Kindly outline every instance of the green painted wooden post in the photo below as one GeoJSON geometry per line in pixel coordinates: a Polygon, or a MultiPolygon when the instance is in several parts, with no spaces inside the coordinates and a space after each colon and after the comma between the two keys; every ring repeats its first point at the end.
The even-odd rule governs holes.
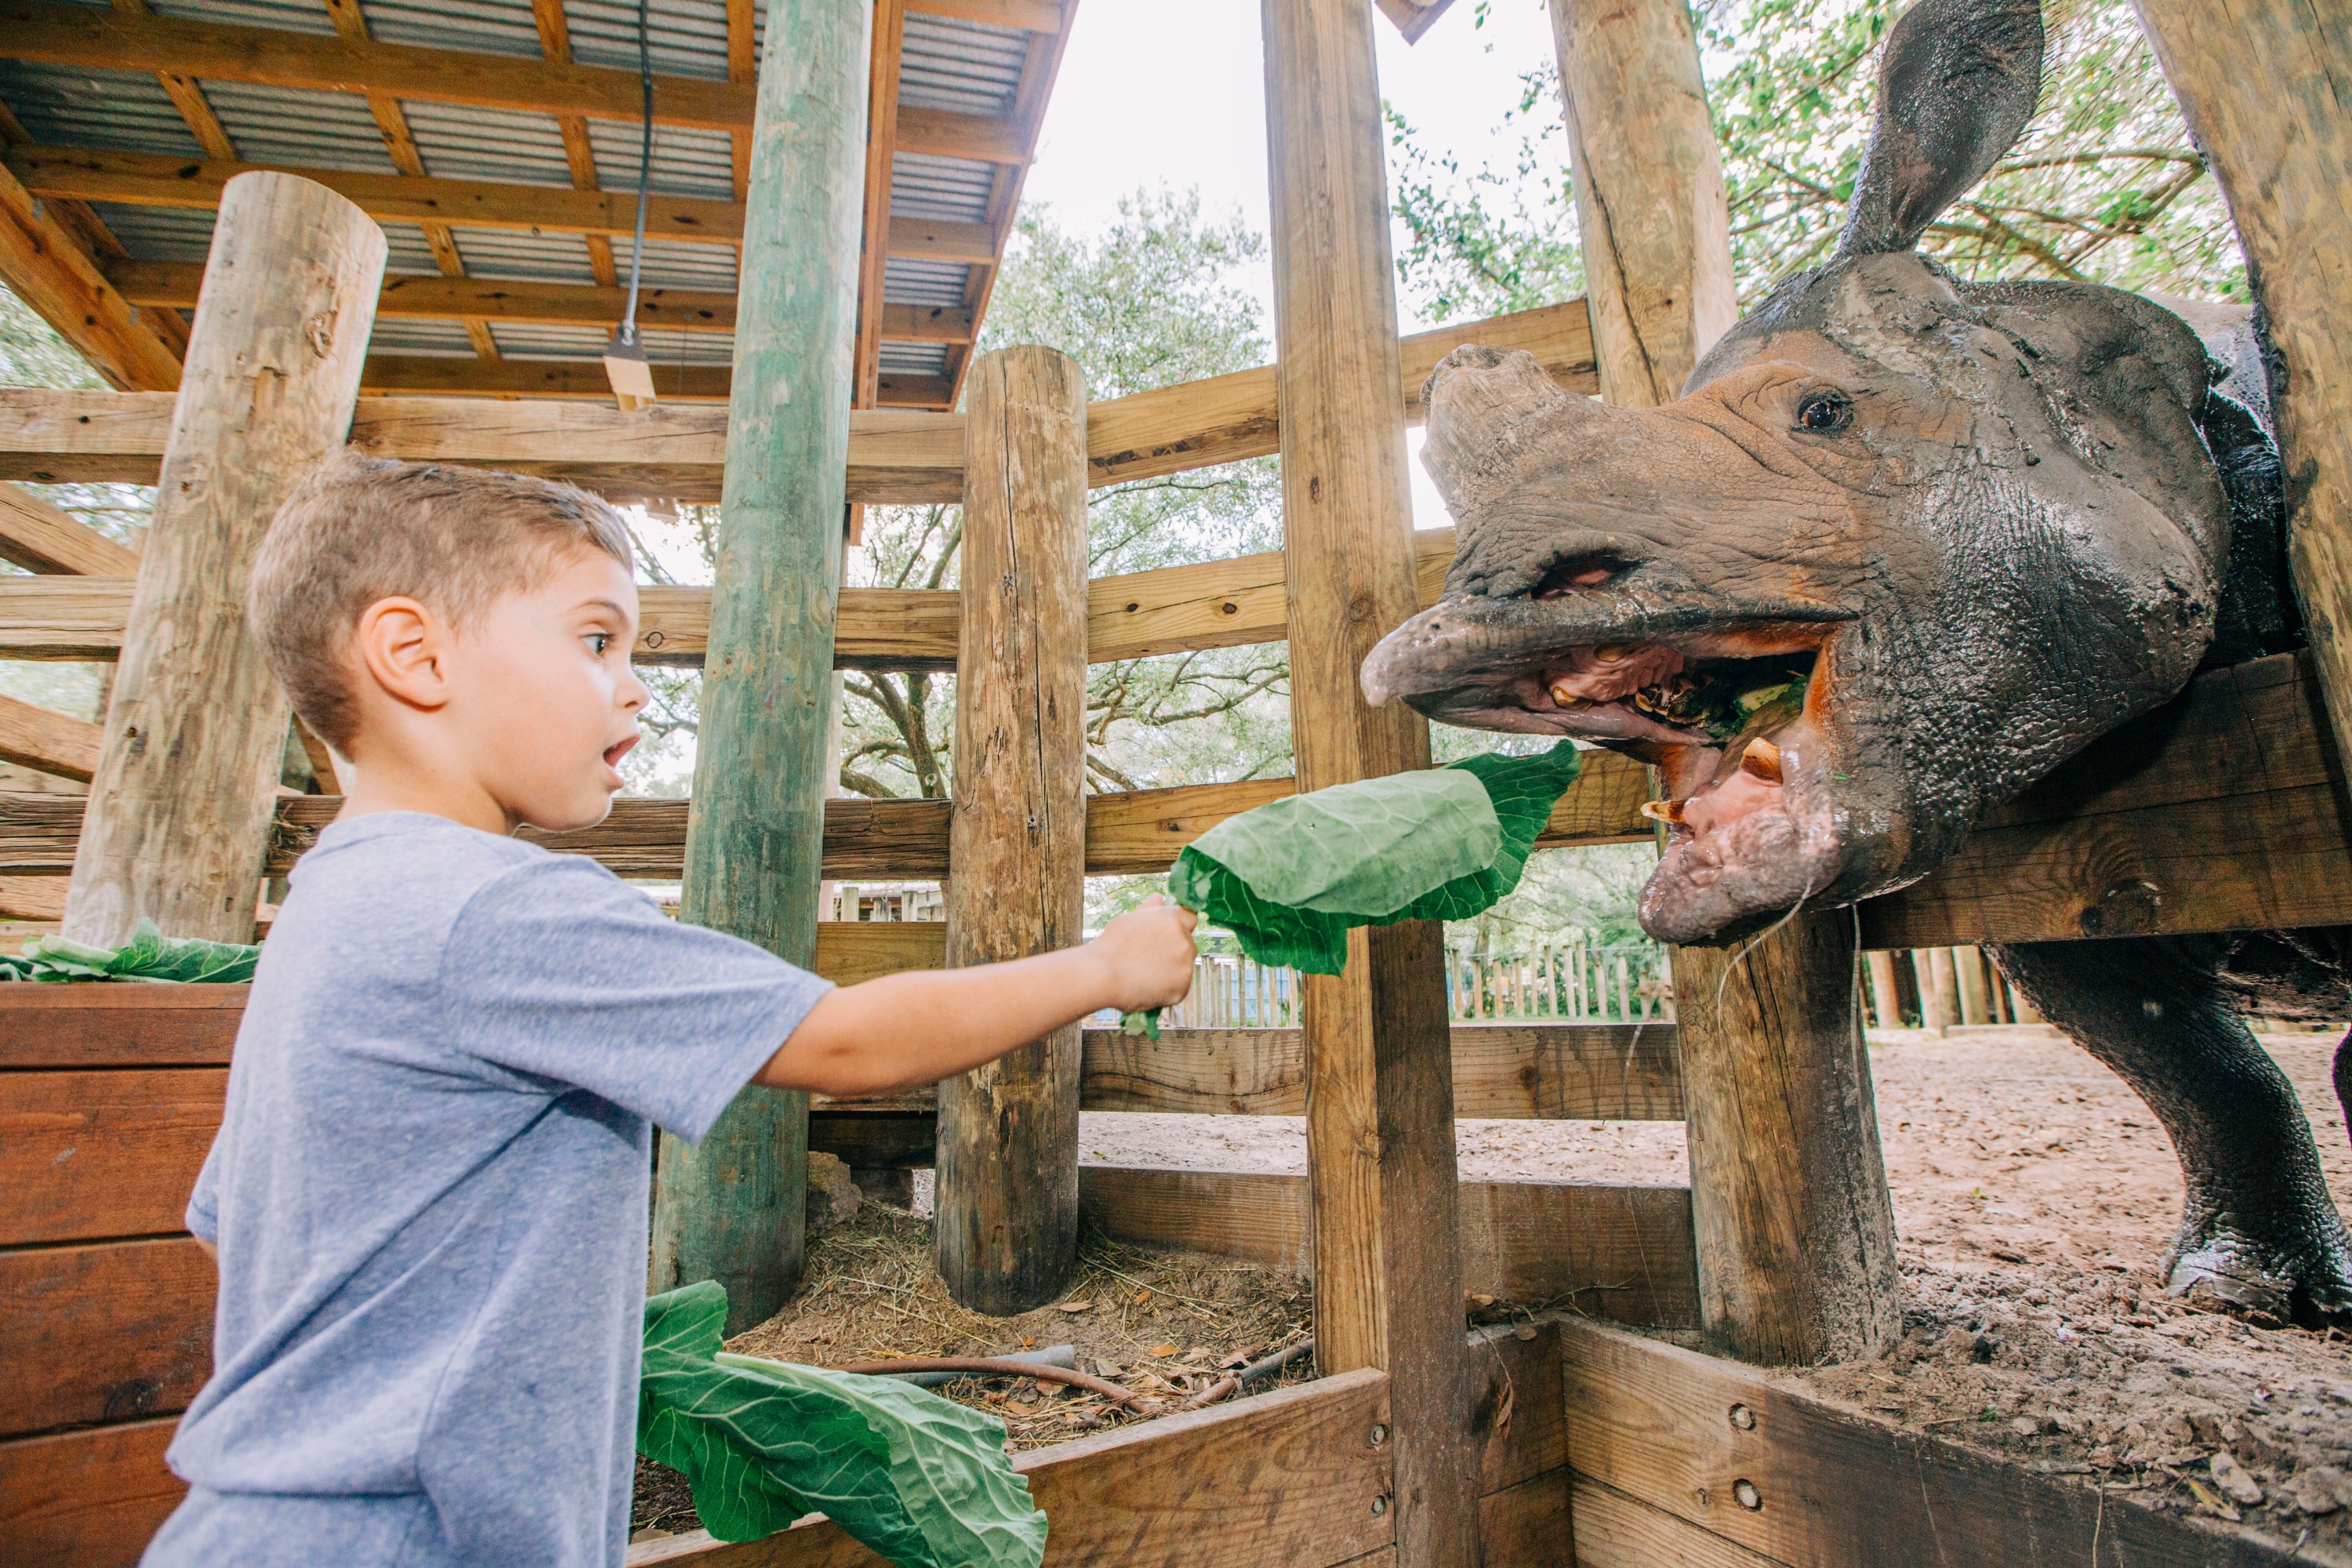
{"type": "MultiPolygon", "coordinates": [[[[683,917],[751,941],[805,968],[814,962],[828,747],[835,608],[840,577],[865,153],[870,0],[771,0],[760,76],[740,276],[720,532],[683,889],[683,917]]],[[[714,1278],[729,1289],[730,1333],[772,1316],[796,1286],[803,1262],[807,1112],[805,1096],[747,1088],[698,1146],[663,1137],[652,1258],[656,1289],[714,1278]]]]}

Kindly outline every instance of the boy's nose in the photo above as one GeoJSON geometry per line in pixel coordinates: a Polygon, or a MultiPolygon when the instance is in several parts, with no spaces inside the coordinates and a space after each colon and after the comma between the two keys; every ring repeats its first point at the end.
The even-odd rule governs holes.
{"type": "Polygon", "coordinates": [[[630,667],[618,693],[621,705],[625,710],[634,712],[646,705],[650,700],[650,689],[630,667]]]}

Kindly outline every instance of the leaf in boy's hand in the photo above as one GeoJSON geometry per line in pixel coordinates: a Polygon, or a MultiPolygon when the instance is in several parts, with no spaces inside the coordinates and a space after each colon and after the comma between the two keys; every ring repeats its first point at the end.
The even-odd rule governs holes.
{"type": "Polygon", "coordinates": [[[862,1544],[902,1568],[1036,1568],[1042,1560],[1047,1524],[1005,1456],[1003,1423],[902,1382],[726,1354],[720,1348],[726,1309],[724,1288],[708,1281],[647,1300],[637,1442],[640,1453],[687,1474],[703,1525],[722,1541],[752,1541],[772,1534],[809,1511],[822,1512],[862,1544]]]}

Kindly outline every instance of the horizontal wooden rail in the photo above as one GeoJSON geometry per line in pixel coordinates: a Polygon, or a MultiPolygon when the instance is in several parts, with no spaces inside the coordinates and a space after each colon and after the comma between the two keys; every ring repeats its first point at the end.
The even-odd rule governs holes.
{"type": "MultiPolygon", "coordinates": [[[[1276,780],[1090,796],[1087,871],[1094,875],[1146,874],[1169,868],[1184,845],[1223,818],[1289,792],[1289,780],[1276,780]]],[[[941,800],[872,801],[839,797],[825,803],[824,876],[860,880],[938,879],[948,872],[948,803],[941,800]]],[[[623,798],[603,825],[572,832],[545,835],[526,829],[524,837],[561,852],[587,854],[623,876],[655,879],[681,875],[689,801],[623,798]]],[[[1547,846],[1616,842],[1647,836],[1638,807],[1647,793],[1643,769],[1612,756],[1595,754],[1595,765],[1562,797],[1538,844],[1547,846]]],[[[83,803],[79,796],[0,793],[0,875],[65,875],[71,870],[83,803]]],[[[282,875],[341,809],[341,797],[320,795],[282,799],[268,869],[282,875]]]]}
{"type": "MultiPolygon", "coordinates": [[[[1571,1303],[1581,1312],[1633,1324],[1692,1329],[1699,1322],[1695,1255],[1688,1187],[1565,1182],[1462,1183],[1459,1222],[1465,1289],[1515,1301],[1571,1303]]],[[[1306,1175],[1086,1165],[1080,1171],[1081,1218],[1115,1239],[1206,1252],[1305,1273],[1312,1272],[1311,1227],[1306,1175]]]]}
{"type": "MultiPolygon", "coordinates": [[[[375,454],[420,461],[478,464],[569,479],[623,501],[656,497],[710,502],[720,496],[727,414],[724,405],[665,402],[627,415],[602,403],[551,396],[490,402],[477,396],[376,395],[361,397],[351,433],[353,443],[375,454]]],[[[1095,404],[1088,408],[1090,483],[1105,486],[1274,454],[1280,445],[1273,370],[1262,368],[1095,404]]],[[[0,480],[154,482],[169,432],[173,394],[16,388],[0,390],[0,480]]],[[[962,496],[962,416],[906,408],[855,411],[848,454],[847,499],[871,504],[955,503],[962,496]]],[[[1405,339],[1399,395],[1417,420],[1420,388],[1439,357],[1465,342],[1527,348],[1575,391],[1596,389],[1584,303],[1580,300],[1462,324],[1405,339]]],[[[604,194],[532,189],[530,196],[607,199],[604,194]]],[[[404,192],[429,182],[393,180],[404,192]]],[[[593,361],[583,374],[602,376],[593,361]]]]}
{"type": "Polygon", "coordinates": [[[2352,921],[2352,822],[2347,822],[2343,780],[2307,654],[2263,658],[2200,675],[2179,700],[2110,734],[1987,819],[1949,862],[1915,886],[1862,906],[1864,946],[1910,948],[2114,936],[2332,925],[2352,921]]]}
{"type": "Polygon", "coordinates": [[[2300,1559],[2284,1544],[2143,1506],[2084,1482],[2040,1473],[2027,1464],[1859,1415],[1743,1366],[1595,1323],[1570,1320],[1559,1323],[1572,1467],[1577,1561],[1586,1568],[1646,1568],[1669,1562],[1717,1568],[1907,1568],[1924,1562],[2046,1568],[2097,1563],[2162,1568],[2280,1568],[2300,1559]]]}

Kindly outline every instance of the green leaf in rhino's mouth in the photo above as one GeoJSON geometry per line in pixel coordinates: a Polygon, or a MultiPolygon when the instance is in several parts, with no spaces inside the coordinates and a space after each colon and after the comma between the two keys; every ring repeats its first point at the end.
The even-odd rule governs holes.
{"type": "Polygon", "coordinates": [[[649,1299],[646,1305],[637,1440],[639,1453],[687,1474],[703,1526],[720,1541],[751,1542],[781,1531],[806,1513],[821,1512],[866,1547],[901,1568],[1038,1568],[1048,1525],[1005,1456],[1003,1423],[902,1382],[726,1353],[720,1347],[728,1298],[722,1286],[706,1281],[649,1299]]]}
{"type": "Polygon", "coordinates": [[[1707,660],[1660,685],[1642,688],[1625,699],[1633,708],[1655,720],[1702,733],[1712,744],[1726,745],[1739,738],[1766,733],[1794,719],[1802,710],[1815,655],[1809,653],[1746,659],[1707,660]]]}

